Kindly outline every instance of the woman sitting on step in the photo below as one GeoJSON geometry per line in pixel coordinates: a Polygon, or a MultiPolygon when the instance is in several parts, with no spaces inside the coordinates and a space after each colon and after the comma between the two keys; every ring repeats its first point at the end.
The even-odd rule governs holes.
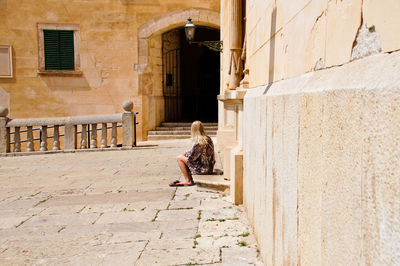
{"type": "Polygon", "coordinates": [[[183,154],[182,154],[177,157],[177,161],[180,169],[184,176],[185,180],[180,182],[181,181],[177,180],[170,184],[170,186],[191,186],[195,184],[192,177],[193,174],[212,174],[214,165],[215,163],[214,146],[212,139],[206,135],[203,124],[199,121],[193,121],[191,128],[191,138],[193,142],[193,146],[192,149],[183,154]]]}

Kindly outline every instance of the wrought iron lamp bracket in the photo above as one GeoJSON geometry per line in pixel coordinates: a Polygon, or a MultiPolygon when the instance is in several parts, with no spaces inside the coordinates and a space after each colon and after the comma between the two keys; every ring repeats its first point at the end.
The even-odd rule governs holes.
{"type": "Polygon", "coordinates": [[[223,41],[221,40],[219,41],[190,41],[189,44],[197,44],[199,46],[203,46],[207,47],[207,48],[217,52],[223,52],[223,41]]]}

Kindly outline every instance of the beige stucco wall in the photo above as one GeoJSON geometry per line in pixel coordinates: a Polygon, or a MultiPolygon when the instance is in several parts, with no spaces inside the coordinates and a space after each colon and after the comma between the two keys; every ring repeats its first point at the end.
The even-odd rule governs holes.
{"type": "Polygon", "coordinates": [[[161,61],[161,34],[174,27],[183,26],[189,13],[179,11],[191,9],[197,12],[197,20],[204,20],[208,23],[209,17],[200,17],[201,10],[218,14],[221,3],[217,0],[196,1],[152,0],[147,1],[131,0],[54,1],[50,0],[27,1],[2,0],[0,4],[0,44],[12,44],[14,57],[14,79],[0,79],[0,86],[9,96],[10,117],[18,118],[31,117],[65,116],[116,113],[122,112],[121,105],[124,100],[134,101],[134,111],[140,112],[138,133],[140,140],[142,130],[153,126],[162,119],[163,103],[160,99],[161,61]],[[78,24],[80,31],[80,58],[83,75],[78,77],[43,76],[38,74],[38,39],[37,23],[78,24]],[[144,71],[153,73],[151,77],[144,77],[144,85],[140,81],[141,68],[139,57],[139,28],[170,13],[183,15],[173,25],[165,21],[158,24],[159,28],[145,37],[149,40],[144,48],[153,67],[144,71]],[[135,71],[134,64],[140,65],[135,71]]]}
{"type": "Polygon", "coordinates": [[[247,91],[244,104],[245,123],[244,164],[244,203],[255,229],[264,261],[268,265],[396,265],[400,260],[399,233],[400,223],[400,165],[400,107],[400,52],[389,54],[374,55],[336,68],[314,72],[277,82],[269,87],[264,85],[247,91]]]}

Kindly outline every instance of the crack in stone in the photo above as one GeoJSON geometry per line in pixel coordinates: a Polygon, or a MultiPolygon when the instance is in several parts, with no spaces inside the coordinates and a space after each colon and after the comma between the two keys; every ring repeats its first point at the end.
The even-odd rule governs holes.
{"type": "Polygon", "coordinates": [[[33,206],[34,207],[36,207],[41,204],[44,203],[50,199],[54,197],[52,195],[48,195],[50,196],[47,196],[47,198],[43,200],[40,201],[33,206]]]}
{"type": "Polygon", "coordinates": [[[135,263],[136,266],[137,264],[137,263],[140,259],[143,253],[147,247],[150,241],[148,240],[145,245],[143,249],[140,253],[135,263]]]}
{"type": "Polygon", "coordinates": [[[0,252],[0,254],[2,254],[9,249],[7,248],[6,248],[0,252]]]}
{"type": "Polygon", "coordinates": [[[104,213],[105,212],[101,212],[97,218],[97,219],[92,222],[91,224],[94,225],[100,218],[104,213]]]}
{"type": "Polygon", "coordinates": [[[85,206],[83,207],[78,211],[75,213],[79,214],[87,207],[85,206]]]}

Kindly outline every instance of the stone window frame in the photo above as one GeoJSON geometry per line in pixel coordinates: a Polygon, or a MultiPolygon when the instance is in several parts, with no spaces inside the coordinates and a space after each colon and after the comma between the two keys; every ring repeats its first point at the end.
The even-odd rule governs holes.
{"type": "Polygon", "coordinates": [[[83,74],[81,70],[80,59],[80,30],[79,25],[75,24],[53,24],[37,23],[38,29],[38,74],[41,75],[68,76],[80,76],[83,74]],[[45,67],[44,44],[44,30],[68,30],[73,31],[74,39],[74,50],[75,70],[46,70],[45,67]]]}
{"type": "Polygon", "coordinates": [[[0,78],[12,78],[14,77],[13,72],[13,63],[12,46],[10,45],[0,45],[0,48],[5,49],[7,49],[8,53],[8,61],[7,63],[9,67],[8,69],[9,69],[8,73],[0,73],[0,78]]]}

